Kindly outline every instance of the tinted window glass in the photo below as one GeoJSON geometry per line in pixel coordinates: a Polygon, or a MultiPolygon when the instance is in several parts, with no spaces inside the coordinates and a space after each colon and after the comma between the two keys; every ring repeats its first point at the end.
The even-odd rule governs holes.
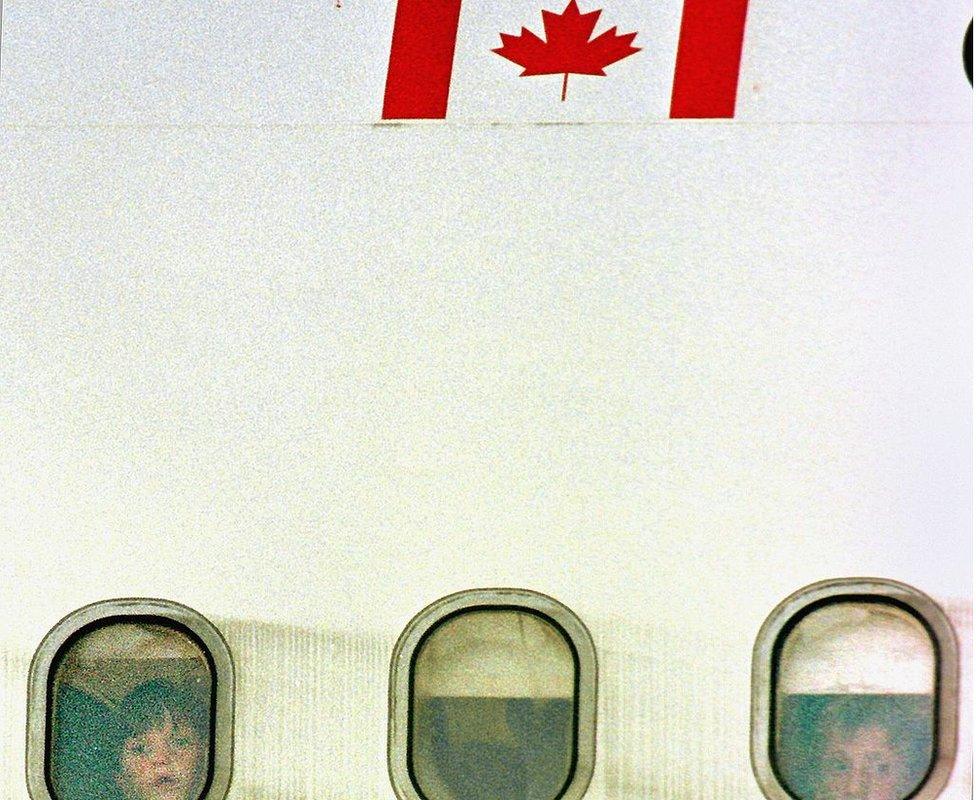
{"type": "Polygon", "coordinates": [[[56,658],[50,686],[48,772],[49,784],[58,800],[197,800],[204,790],[212,759],[211,715],[214,679],[209,659],[191,635],[163,621],[115,621],[90,627],[63,647],[56,658]]]}
{"type": "Polygon", "coordinates": [[[936,651],[929,633],[916,616],[896,604],[880,601],[835,601],[802,615],[783,640],[776,663],[774,761],[781,780],[790,793],[802,800],[904,800],[923,784],[933,759],[935,737],[936,651]]]}
{"type": "Polygon", "coordinates": [[[561,794],[573,772],[577,666],[572,648],[561,630],[540,615],[514,609],[480,609],[460,613],[435,626],[418,647],[411,678],[410,769],[418,791],[429,800],[553,800],[561,794]]]}

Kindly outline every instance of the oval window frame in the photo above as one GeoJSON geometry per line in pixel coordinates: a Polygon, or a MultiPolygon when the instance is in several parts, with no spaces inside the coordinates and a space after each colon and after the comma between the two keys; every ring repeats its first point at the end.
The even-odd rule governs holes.
{"type": "Polygon", "coordinates": [[[597,694],[597,659],[592,637],[584,624],[571,609],[551,597],[526,589],[495,588],[466,590],[438,599],[413,617],[399,637],[392,655],[390,673],[388,745],[388,772],[395,793],[399,800],[428,800],[414,781],[410,763],[411,691],[413,666],[418,649],[430,633],[444,621],[460,614],[481,610],[514,610],[535,614],[554,626],[565,638],[574,656],[576,669],[575,726],[575,751],[569,779],[555,800],[581,800],[591,780],[595,762],[597,694]]]}
{"type": "Polygon", "coordinates": [[[762,792],[770,800],[798,800],[779,780],[772,753],[775,724],[773,718],[776,664],[785,637],[804,616],[816,608],[833,603],[850,601],[885,602],[907,609],[922,622],[932,641],[936,664],[934,756],[923,782],[906,800],[935,800],[948,783],[956,757],[958,726],[958,699],[959,673],[957,644],[952,626],[942,608],[926,594],[904,583],[880,578],[843,578],[823,581],[801,588],[781,602],[766,619],[761,627],[753,649],[750,750],[753,773],[762,792]]]}
{"type": "Polygon", "coordinates": [[[195,610],[173,601],[150,598],[123,598],[95,602],[72,612],[59,621],[44,637],[36,650],[30,666],[28,689],[26,760],[27,786],[31,800],[60,800],[48,781],[49,726],[49,687],[63,650],[87,630],[116,622],[135,621],[152,621],[188,631],[205,651],[213,671],[213,694],[211,742],[212,758],[209,782],[200,800],[224,800],[230,788],[233,764],[233,726],[235,673],[229,647],[216,626],[195,610]]]}

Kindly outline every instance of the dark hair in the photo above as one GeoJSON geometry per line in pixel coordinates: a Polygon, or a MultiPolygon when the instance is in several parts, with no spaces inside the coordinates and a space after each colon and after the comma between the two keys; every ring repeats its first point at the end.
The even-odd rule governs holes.
{"type": "Polygon", "coordinates": [[[167,680],[157,679],[145,682],[137,686],[122,700],[117,709],[117,715],[127,738],[140,735],[153,728],[163,726],[167,713],[175,723],[184,722],[191,726],[203,742],[209,741],[210,721],[209,708],[204,700],[187,687],[177,685],[167,680]]]}

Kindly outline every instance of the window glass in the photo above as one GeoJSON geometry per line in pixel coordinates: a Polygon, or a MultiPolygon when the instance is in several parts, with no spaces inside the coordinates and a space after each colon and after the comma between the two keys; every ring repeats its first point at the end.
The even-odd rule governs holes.
{"type": "Polygon", "coordinates": [[[575,748],[575,716],[577,669],[575,654],[565,635],[544,616],[516,609],[478,609],[459,613],[434,626],[418,647],[412,672],[409,755],[411,774],[420,794],[428,800],[550,800],[559,797],[572,776],[575,748]]]}
{"type": "Polygon", "coordinates": [[[212,760],[211,731],[214,678],[208,657],[192,635],[164,620],[129,620],[104,623],[84,629],[61,649],[54,662],[49,695],[47,773],[50,788],[57,800],[197,800],[204,791],[212,760]]]}
{"type": "Polygon", "coordinates": [[[937,658],[932,638],[919,618],[897,604],[876,600],[832,601],[802,615],[786,634],[777,658],[774,689],[775,732],[772,744],[775,767],[784,786],[799,800],[905,800],[922,785],[932,764],[936,738],[935,709],[937,658]]]}

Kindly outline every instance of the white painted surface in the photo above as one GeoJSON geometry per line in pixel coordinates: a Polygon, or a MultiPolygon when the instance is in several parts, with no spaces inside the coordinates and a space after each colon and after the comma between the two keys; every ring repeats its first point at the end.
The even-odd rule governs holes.
{"type": "MultiPolygon", "coordinates": [[[[601,661],[600,759],[591,797],[758,798],[748,763],[749,660],[754,637],[767,613],[794,589],[823,578],[870,574],[903,581],[958,607],[957,630],[968,637],[971,590],[971,92],[956,61],[964,23],[947,13],[918,33],[908,3],[895,4],[894,23],[865,31],[867,4],[845,4],[855,26],[822,20],[811,31],[855,33],[795,51],[808,79],[752,41],[743,70],[768,100],[744,97],[740,122],[529,126],[500,98],[513,124],[493,128],[459,117],[453,124],[371,128],[378,114],[392,8],[371,18],[365,5],[227,5],[209,15],[182,4],[156,5],[131,25],[135,4],[50,5],[6,1],[0,97],[0,345],[0,591],[4,789],[21,799],[26,660],[48,629],[70,610],[109,596],[159,596],[181,601],[226,624],[242,672],[236,797],[391,797],[385,766],[386,667],[396,636],[414,613],[445,593],[480,586],[519,586],[549,593],[570,606],[592,628],[601,661]],[[872,95],[853,63],[866,40],[884,42],[892,79],[872,95]],[[946,75],[923,99],[905,75],[946,75]],[[367,61],[352,63],[355,36],[376,44],[367,61]]],[[[623,74],[648,68],[634,56],[604,79],[620,117],[633,112],[623,74]]],[[[746,35],[786,27],[785,3],[766,3],[746,35]]],[[[970,797],[969,763],[960,763],[947,799],[970,797]]],[[[604,103],[578,84],[581,109],[604,103]]],[[[611,14],[626,29],[628,5],[611,14]]]]}

